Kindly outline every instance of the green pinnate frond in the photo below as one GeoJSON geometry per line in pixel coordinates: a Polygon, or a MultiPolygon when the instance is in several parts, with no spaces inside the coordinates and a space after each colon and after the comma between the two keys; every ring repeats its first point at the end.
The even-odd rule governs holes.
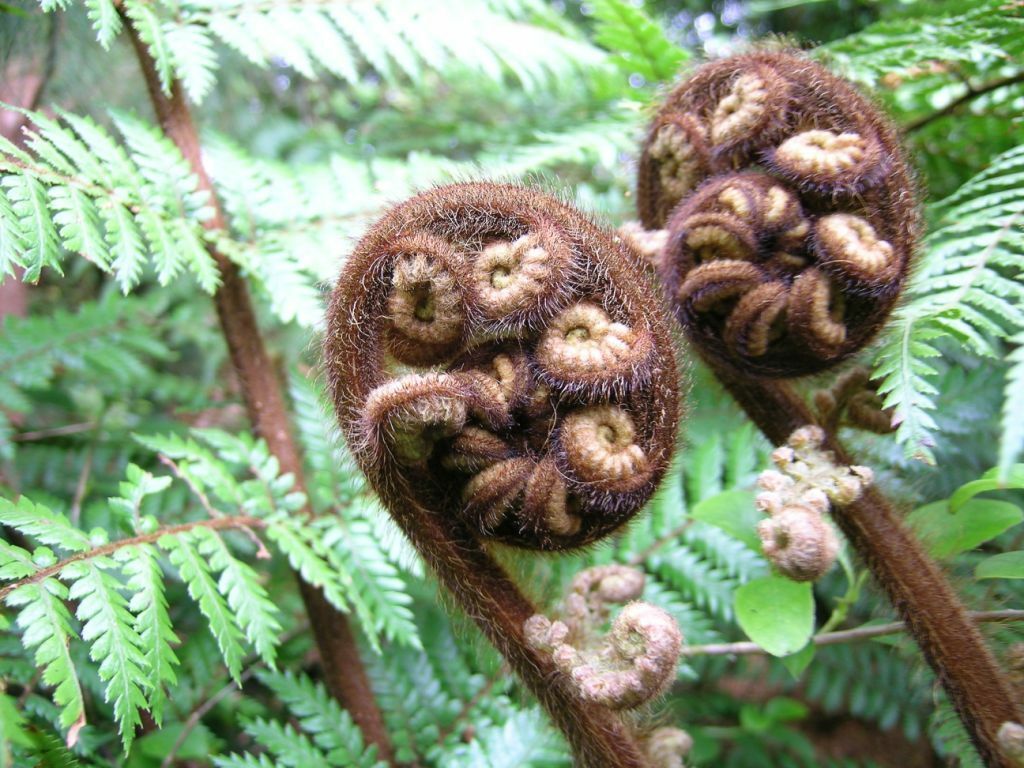
{"type": "Polygon", "coordinates": [[[838,64],[846,75],[871,84],[885,75],[902,73],[925,62],[959,62],[976,65],[980,59],[998,63],[1019,61],[1024,49],[1024,18],[1018,8],[1001,0],[982,0],[978,2],[950,5],[938,12],[926,3],[914,8],[903,18],[879,21],[858,32],[821,47],[821,51],[838,64]]]}
{"type": "Polygon", "coordinates": [[[597,22],[595,33],[596,42],[613,53],[612,61],[626,77],[640,75],[647,83],[654,84],[669,81],[676,77],[681,64],[689,58],[689,52],[668,40],[660,25],[656,24],[638,5],[622,0],[597,0],[591,4],[593,15],[597,22]]]}
{"type": "MultiPolygon", "coordinates": [[[[592,67],[603,62],[602,53],[561,26],[530,23],[523,10],[481,0],[458,0],[442,5],[421,0],[351,1],[276,3],[253,6],[220,0],[191,0],[171,7],[127,0],[123,8],[151,56],[162,88],[169,93],[172,79],[180,78],[192,100],[201,101],[210,91],[216,75],[217,60],[214,41],[232,48],[258,67],[281,61],[306,78],[316,78],[323,70],[351,85],[357,85],[367,69],[393,84],[401,77],[418,85],[428,72],[446,72],[459,67],[500,82],[510,72],[526,90],[537,88],[555,75],[564,75],[576,67],[592,67]]],[[[88,14],[100,43],[107,48],[121,27],[112,0],[86,0],[88,14]]],[[[71,0],[40,0],[43,10],[65,9],[71,0]]],[[[658,40],[643,26],[638,39],[648,46],[658,40]]],[[[656,46],[650,50],[663,63],[669,54],[656,46]]]]}
{"type": "Polygon", "coordinates": [[[180,663],[171,646],[179,641],[172,628],[165,591],[163,573],[159,563],[157,550],[149,543],[123,548],[114,557],[122,563],[123,571],[127,577],[127,587],[131,594],[128,608],[134,615],[133,627],[139,638],[151,689],[149,695],[149,710],[157,724],[161,723],[166,700],[165,687],[177,684],[177,677],[173,669],[180,663]]]}
{"type": "Polygon", "coordinates": [[[225,596],[238,624],[243,630],[249,642],[263,661],[271,667],[275,664],[277,642],[282,631],[277,608],[260,582],[260,575],[248,564],[234,557],[219,534],[209,529],[197,528],[191,533],[197,542],[197,551],[206,558],[212,571],[221,573],[217,585],[220,593],[225,596]]]}
{"type": "Polygon", "coordinates": [[[26,269],[25,280],[36,280],[44,266],[59,270],[63,252],[75,252],[113,274],[126,292],[138,284],[147,261],[153,264],[160,282],[166,283],[187,269],[205,291],[214,291],[220,278],[206,245],[201,224],[210,214],[208,195],[198,189],[198,181],[178,149],[159,131],[131,117],[116,112],[112,115],[126,142],[127,148],[91,119],[60,111],[58,121],[36,112],[24,112],[34,127],[27,132],[28,153],[16,149],[8,143],[0,145],[0,163],[4,200],[0,207],[1,265],[8,274],[16,264],[26,269]]]}
{"type": "MultiPolygon", "coordinates": [[[[4,195],[8,198],[9,209],[15,218],[10,226],[18,228],[18,238],[25,248],[16,254],[11,261],[24,269],[23,279],[29,282],[37,282],[44,267],[52,268],[60,272],[60,241],[50,210],[46,186],[34,175],[5,175],[0,182],[4,195]]],[[[0,171],[4,170],[0,164],[0,171]]]]}
{"type": "MultiPolygon", "coordinates": [[[[288,560],[292,568],[300,574],[304,581],[322,590],[328,601],[338,609],[347,612],[349,608],[349,602],[345,591],[339,580],[339,575],[332,569],[327,550],[315,532],[300,522],[287,517],[268,525],[266,532],[267,538],[275,543],[288,560]]],[[[351,583],[351,575],[347,579],[351,583]]]]}
{"type": "Polygon", "coordinates": [[[99,677],[105,684],[105,698],[113,707],[115,720],[119,726],[125,751],[130,749],[137,726],[141,724],[140,711],[147,706],[147,691],[152,687],[143,653],[144,642],[135,629],[135,619],[121,590],[122,586],[109,572],[117,567],[112,559],[100,556],[73,563],[62,570],[61,578],[72,581],[68,597],[77,602],[77,616],[82,622],[81,637],[90,646],[90,657],[99,664],[99,677]]]}
{"type": "Polygon", "coordinates": [[[108,499],[109,504],[124,515],[125,520],[137,525],[143,501],[150,496],[162,493],[173,483],[172,478],[167,476],[155,476],[133,463],[129,463],[125,471],[125,479],[119,483],[120,497],[112,497],[108,499]]]}
{"type": "Polygon", "coordinates": [[[16,503],[0,497],[0,524],[7,525],[36,540],[41,543],[70,552],[82,552],[88,550],[93,546],[88,534],[73,526],[65,516],[51,510],[43,504],[36,504],[23,495],[16,503]]]}
{"type": "Polygon", "coordinates": [[[347,712],[341,709],[336,700],[330,697],[325,688],[306,677],[288,672],[284,673],[260,672],[257,676],[287,708],[305,733],[309,735],[331,765],[348,766],[352,768],[376,768],[383,764],[376,760],[376,750],[365,748],[361,732],[347,712]]]}
{"type": "Polygon", "coordinates": [[[924,243],[925,254],[908,290],[909,301],[898,309],[879,346],[874,375],[879,380],[886,407],[894,408],[898,441],[904,444],[906,454],[932,463],[937,424],[928,411],[934,410],[941,344],[952,341],[967,347],[977,355],[1003,358],[1003,340],[1024,330],[1024,221],[1024,190],[1019,181],[1024,172],[1024,147],[1018,147],[997,157],[988,168],[962,186],[956,193],[932,206],[936,223],[924,243]]]}
{"type": "Polygon", "coordinates": [[[34,651],[35,664],[42,670],[43,682],[54,689],[53,699],[60,711],[60,725],[67,729],[84,720],[84,702],[81,685],[69,649],[69,643],[76,635],[73,629],[71,616],[65,604],[68,597],[68,589],[57,580],[49,578],[37,583],[27,583],[9,594],[6,601],[8,605],[21,609],[16,623],[22,630],[22,642],[26,649],[34,651]]]}
{"type": "MultiPolygon", "coordinates": [[[[47,316],[21,318],[10,316],[3,319],[3,332],[0,336],[0,396],[8,412],[28,413],[33,405],[24,391],[49,386],[60,376],[84,380],[112,391],[151,378],[152,362],[169,359],[170,353],[160,337],[151,331],[147,304],[110,295],[103,301],[82,303],[74,313],[59,309],[47,316]]],[[[13,445],[0,433],[0,455],[9,456],[13,453],[13,445]]]]}
{"type": "Polygon", "coordinates": [[[170,560],[187,586],[189,595],[195,602],[208,623],[231,677],[238,681],[244,656],[243,644],[244,634],[237,622],[229,605],[219,591],[209,564],[187,535],[168,535],[161,538],[157,544],[168,553],[170,560]]]}
{"type": "MultiPolygon", "coordinates": [[[[260,718],[257,718],[245,724],[245,731],[272,756],[274,766],[285,766],[289,768],[335,768],[343,764],[328,761],[327,757],[316,746],[308,736],[298,731],[290,725],[260,718]]],[[[228,765],[226,762],[217,765],[228,765]]]]}
{"type": "Polygon", "coordinates": [[[1007,358],[1011,367],[1007,374],[1002,417],[1002,435],[999,456],[999,466],[1001,475],[1006,477],[1012,464],[1024,449],[1024,383],[1024,331],[1010,341],[1016,346],[1007,358]]]}
{"type": "Polygon", "coordinates": [[[265,753],[257,756],[249,754],[241,755],[233,755],[225,757],[214,757],[214,765],[220,768],[277,768],[275,762],[265,753]]]}
{"type": "Polygon", "coordinates": [[[85,0],[88,17],[96,33],[97,40],[103,48],[108,50],[116,37],[120,33],[122,26],[114,0],[85,0]]]}
{"type": "Polygon", "coordinates": [[[37,572],[38,567],[31,553],[23,548],[9,542],[4,539],[0,539],[0,580],[7,581],[13,581],[27,577],[37,572]]]}
{"type": "Polygon", "coordinates": [[[172,81],[175,75],[172,56],[161,20],[152,5],[136,0],[125,0],[124,9],[138,35],[139,39],[147,46],[161,86],[165,93],[170,94],[172,81]]]}
{"type": "Polygon", "coordinates": [[[371,621],[369,629],[373,634],[381,633],[389,640],[419,648],[421,644],[414,618],[410,607],[412,600],[397,569],[389,560],[375,539],[371,526],[364,520],[354,520],[347,525],[334,527],[326,533],[324,545],[334,549],[346,565],[353,580],[353,591],[366,606],[365,614],[371,621]]]}
{"type": "Polygon", "coordinates": [[[488,724],[475,730],[474,737],[468,745],[464,744],[446,755],[444,764],[456,768],[515,768],[526,765],[542,768],[559,766],[568,768],[572,763],[567,746],[561,736],[552,726],[538,706],[513,712],[505,722],[488,724]]]}

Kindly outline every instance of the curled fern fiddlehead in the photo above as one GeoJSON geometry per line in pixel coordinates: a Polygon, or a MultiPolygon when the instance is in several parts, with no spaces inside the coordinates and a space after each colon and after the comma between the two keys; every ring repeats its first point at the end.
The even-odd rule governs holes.
{"type": "Polygon", "coordinates": [[[457,517],[480,536],[528,548],[561,549],[587,544],[613,530],[638,511],[664,474],[675,440],[678,415],[677,367],[663,308],[636,263],[637,256],[620,241],[596,228],[579,213],[544,194],[506,185],[471,183],[433,189],[391,209],[366,235],[345,266],[328,312],[327,365],[341,424],[359,464],[387,504],[397,506],[416,499],[434,513],[457,517]]]}
{"type": "Polygon", "coordinates": [[[761,376],[794,376],[822,371],[858,351],[873,337],[889,313],[908,275],[918,224],[914,185],[893,130],[875,107],[847,84],[798,54],[761,51],[704,65],[671,93],[653,123],[645,143],[639,169],[638,202],[641,220],[648,229],[668,228],[669,238],[658,265],[681,321],[700,350],[734,369],[761,376]]]}

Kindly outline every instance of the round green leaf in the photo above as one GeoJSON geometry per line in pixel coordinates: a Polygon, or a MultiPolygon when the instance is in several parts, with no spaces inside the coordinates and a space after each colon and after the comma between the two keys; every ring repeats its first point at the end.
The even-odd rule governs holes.
{"type": "Polygon", "coordinates": [[[1024,551],[1014,551],[995,555],[984,560],[976,567],[975,574],[977,579],[1001,578],[1006,579],[1024,579],[1024,551]]]}
{"type": "Polygon", "coordinates": [[[738,623],[749,638],[774,656],[786,656],[802,649],[811,637],[814,626],[814,607],[811,583],[795,582],[779,576],[769,576],[751,581],[736,590],[734,602],[738,623]]]}
{"type": "Polygon", "coordinates": [[[757,523],[765,517],[756,508],[754,502],[755,495],[751,492],[734,490],[720,493],[699,502],[692,511],[692,517],[720,528],[730,535],[746,544],[755,551],[761,552],[761,544],[756,532],[757,523]]]}
{"type": "Polygon", "coordinates": [[[935,502],[916,509],[908,516],[907,521],[922,540],[932,555],[938,558],[948,558],[969,550],[993,538],[1021,521],[1024,515],[1016,505],[1004,501],[974,498],[964,503],[956,513],[951,513],[948,501],[935,502]]]}

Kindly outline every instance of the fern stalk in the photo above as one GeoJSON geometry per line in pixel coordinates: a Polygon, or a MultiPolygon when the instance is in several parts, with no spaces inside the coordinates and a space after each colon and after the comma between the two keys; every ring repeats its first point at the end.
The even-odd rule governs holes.
{"type": "MultiPolygon", "coordinates": [[[[218,318],[240,386],[250,421],[257,435],[263,438],[279,463],[281,472],[294,476],[296,490],[308,495],[299,452],[291,434],[281,389],[258,327],[247,285],[237,266],[212,246],[206,246],[219,271],[220,285],[214,298],[218,318]]],[[[335,698],[348,710],[369,744],[377,745],[379,758],[393,762],[393,751],[351,629],[346,616],[329,603],[322,592],[299,578],[300,589],[321,658],[328,687],[335,698]]],[[[164,133],[178,148],[197,176],[199,189],[209,193],[213,214],[203,225],[207,230],[227,232],[228,228],[224,214],[202,162],[199,138],[179,80],[171,79],[166,90],[154,59],[123,6],[119,4],[118,10],[139,61],[154,110],[164,133]]],[[[303,512],[312,516],[312,510],[308,505],[303,512]]]]}
{"type": "MultiPolygon", "coordinates": [[[[1013,768],[1009,758],[1002,754],[997,741],[998,728],[1006,721],[1022,722],[1024,716],[1008,683],[980,633],[946,577],[900,520],[888,499],[874,487],[869,487],[857,500],[844,507],[834,507],[832,516],[882,587],[944,687],[985,764],[997,768],[1013,768]]],[[[786,382],[739,376],[709,361],[722,383],[771,442],[781,446],[797,428],[818,422],[805,403],[786,382]]],[[[826,447],[835,453],[838,464],[855,463],[834,432],[826,432],[826,447]]]]}

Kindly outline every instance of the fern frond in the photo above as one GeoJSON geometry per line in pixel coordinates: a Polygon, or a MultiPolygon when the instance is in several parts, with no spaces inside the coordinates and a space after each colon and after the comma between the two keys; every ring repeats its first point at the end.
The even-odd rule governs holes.
{"type": "Polygon", "coordinates": [[[258,677],[287,708],[289,712],[297,721],[303,731],[310,736],[318,749],[325,754],[326,759],[331,765],[346,766],[353,768],[378,768],[383,764],[376,760],[376,748],[367,749],[364,745],[362,734],[347,712],[341,709],[336,700],[331,697],[323,686],[315,683],[307,677],[288,673],[259,672],[258,677]]]}
{"type": "Polygon", "coordinates": [[[113,707],[115,720],[120,730],[125,752],[129,751],[137,726],[141,724],[140,710],[147,708],[147,691],[152,687],[143,653],[144,642],[135,629],[134,620],[118,581],[108,571],[117,569],[114,561],[107,557],[96,557],[73,563],[62,571],[61,578],[72,580],[68,599],[78,601],[77,616],[82,622],[81,637],[90,647],[90,657],[99,664],[99,677],[105,684],[105,698],[113,707]]]}
{"type": "MultiPolygon", "coordinates": [[[[146,259],[152,262],[162,283],[167,283],[185,268],[194,275],[204,291],[213,292],[220,277],[206,248],[201,223],[209,215],[208,196],[198,188],[197,180],[179,151],[160,131],[120,112],[112,115],[127,144],[127,150],[93,120],[61,111],[59,122],[37,112],[25,112],[34,128],[27,132],[29,152],[22,152],[6,142],[0,144],[0,173],[5,201],[0,207],[0,264],[8,274],[14,264],[25,268],[25,280],[36,281],[45,266],[59,270],[63,251],[75,252],[116,276],[124,292],[137,285],[146,259]]],[[[143,14],[153,15],[150,9],[130,3],[143,14]]]]}
{"type": "Polygon", "coordinates": [[[627,78],[638,74],[649,84],[671,81],[678,73],[681,64],[689,58],[689,52],[668,40],[662,28],[635,4],[620,0],[596,0],[591,3],[592,13],[597,23],[595,29],[595,41],[613,54],[611,60],[627,78]]]}
{"type": "Polygon", "coordinates": [[[475,730],[474,737],[468,745],[462,745],[445,756],[444,765],[462,768],[516,768],[527,765],[539,768],[568,767],[572,763],[567,746],[558,732],[554,730],[538,706],[514,712],[505,722],[489,724],[475,730]]]}
{"type": "Polygon", "coordinates": [[[308,736],[298,731],[290,725],[260,718],[256,718],[245,724],[245,731],[259,744],[264,747],[272,758],[274,766],[284,766],[288,768],[336,768],[342,764],[329,762],[324,754],[316,747],[308,736]]]}
{"type": "Polygon", "coordinates": [[[174,669],[180,663],[172,647],[178,640],[172,628],[161,570],[156,549],[147,543],[135,546],[127,547],[116,554],[115,558],[122,562],[122,568],[128,578],[127,587],[131,593],[128,609],[134,614],[134,629],[140,639],[151,686],[149,697],[149,711],[158,725],[162,722],[163,710],[167,699],[163,687],[176,685],[177,679],[174,669]]]}
{"type": "Polygon", "coordinates": [[[227,667],[229,674],[237,681],[241,672],[242,661],[245,655],[242,643],[244,636],[230,607],[219,591],[209,564],[187,535],[168,535],[161,538],[157,544],[168,553],[171,563],[175,565],[188,590],[190,596],[206,619],[227,667]]]}
{"type": "MultiPolygon", "coordinates": [[[[275,543],[288,560],[293,570],[297,571],[307,583],[321,589],[329,602],[341,611],[348,612],[349,604],[345,591],[339,580],[339,576],[331,567],[326,549],[314,532],[300,522],[288,518],[269,524],[266,530],[267,538],[275,543]]],[[[348,575],[349,582],[352,576],[348,575]]]]}
{"type": "MultiPolygon", "coordinates": [[[[368,68],[392,84],[400,77],[419,84],[427,72],[446,72],[458,66],[498,81],[511,73],[525,89],[536,88],[552,76],[564,75],[576,67],[594,67],[605,58],[598,49],[561,31],[526,22],[507,9],[482,0],[460,0],[440,6],[425,0],[333,2],[284,2],[253,6],[216,0],[189,0],[170,9],[133,0],[125,0],[125,10],[153,58],[162,87],[167,91],[173,78],[180,78],[190,98],[199,103],[209,92],[216,76],[215,40],[232,48],[258,67],[281,61],[306,78],[316,78],[322,69],[354,86],[368,68]]],[[[107,45],[116,31],[108,15],[110,0],[89,0],[92,21],[100,42],[107,45]]]]}
{"type": "Polygon", "coordinates": [[[382,633],[388,640],[421,648],[418,632],[410,606],[412,601],[397,570],[380,547],[373,534],[372,528],[366,521],[354,520],[344,526],[337,526],[329,530],[324,537],[325,546],[334,548],[348,567],[354,581],[354,591],[366,605],[366,614],[373,619],[370,628],[372,634],[382,633]]]}
{"type": "Polygon", "coordinates": [[[998,0],[982,0],[978,2],[950,5],[948,10],[937,11],[933,6],[922,6],[903,18],[879,21],[854,34],[823,46],[821,51],[841,66],[847,76],[871,84],[888,74],[903,73],[910,68],[929,61],[975,64],[981,58],[1001,64],[1020,60],[1024,47],[1024,19],[1014,7],[998,0]]]}
{"type": "Polygon", "coordinates": [[[60,709],[59,721],[62,727],[69,728],[84,720],[84,700],[75,665],[69,650],[69,642],[77,636],[72,627],[71,616],[65,605],[68,595],[67,587],[51,577],[38,583],[25,584],[7,595],[7,604],[20,610],[16,624],[22,629],[22,642],[26,649],[33,650],[35,663],[42,671],[43,682],[54,689],[53,700],[60,709]]]}
{"type": "Polygon", "coordinates": [[[998,359],[1002,356],[1000,342],[1024,329],[1024,190],[1018,183],[1024,171],[1024,147],[1018,147],[997,157],[991,165],[950,197],[934,206],[938,224],[925,241],[926,255],[909,288],[909,301],[899,309],[881,342],[876,359],[875,378],[879,379],[886,406],[896,409],[897,438],[909,455],[932,463],[936,424],[927,411],[934,409],[936,359],[942,354],[938,342],[949,339],[967,347],[975,354],[998,359]]]}
{"type": "Polygon", "coordinates": [[[277,643],[283,628],[277,618],[278,610],[260,581],[259,574],[248,564],[234,557],[219,534],[207,528],[196,528],[191,535],[196,539],[198,553],[206,557],[211,570],[220,574],[217,586],[220,593],[224,595],[235,617],[237,624],[245,633],[246,637],[264,663],[271,667],[275,664],[277,643]]]}
{"type": "Polygon", "coordinates": [[[9,526],[27,536],[33,537],[41,543],[69,552],[82,552],[90,549],[93,545],[88,534],[73,526],[65,516],[51,510],[43,504],[36,504],[23,495],[16,503],[0,497],[0,524],[9,526]]]}

